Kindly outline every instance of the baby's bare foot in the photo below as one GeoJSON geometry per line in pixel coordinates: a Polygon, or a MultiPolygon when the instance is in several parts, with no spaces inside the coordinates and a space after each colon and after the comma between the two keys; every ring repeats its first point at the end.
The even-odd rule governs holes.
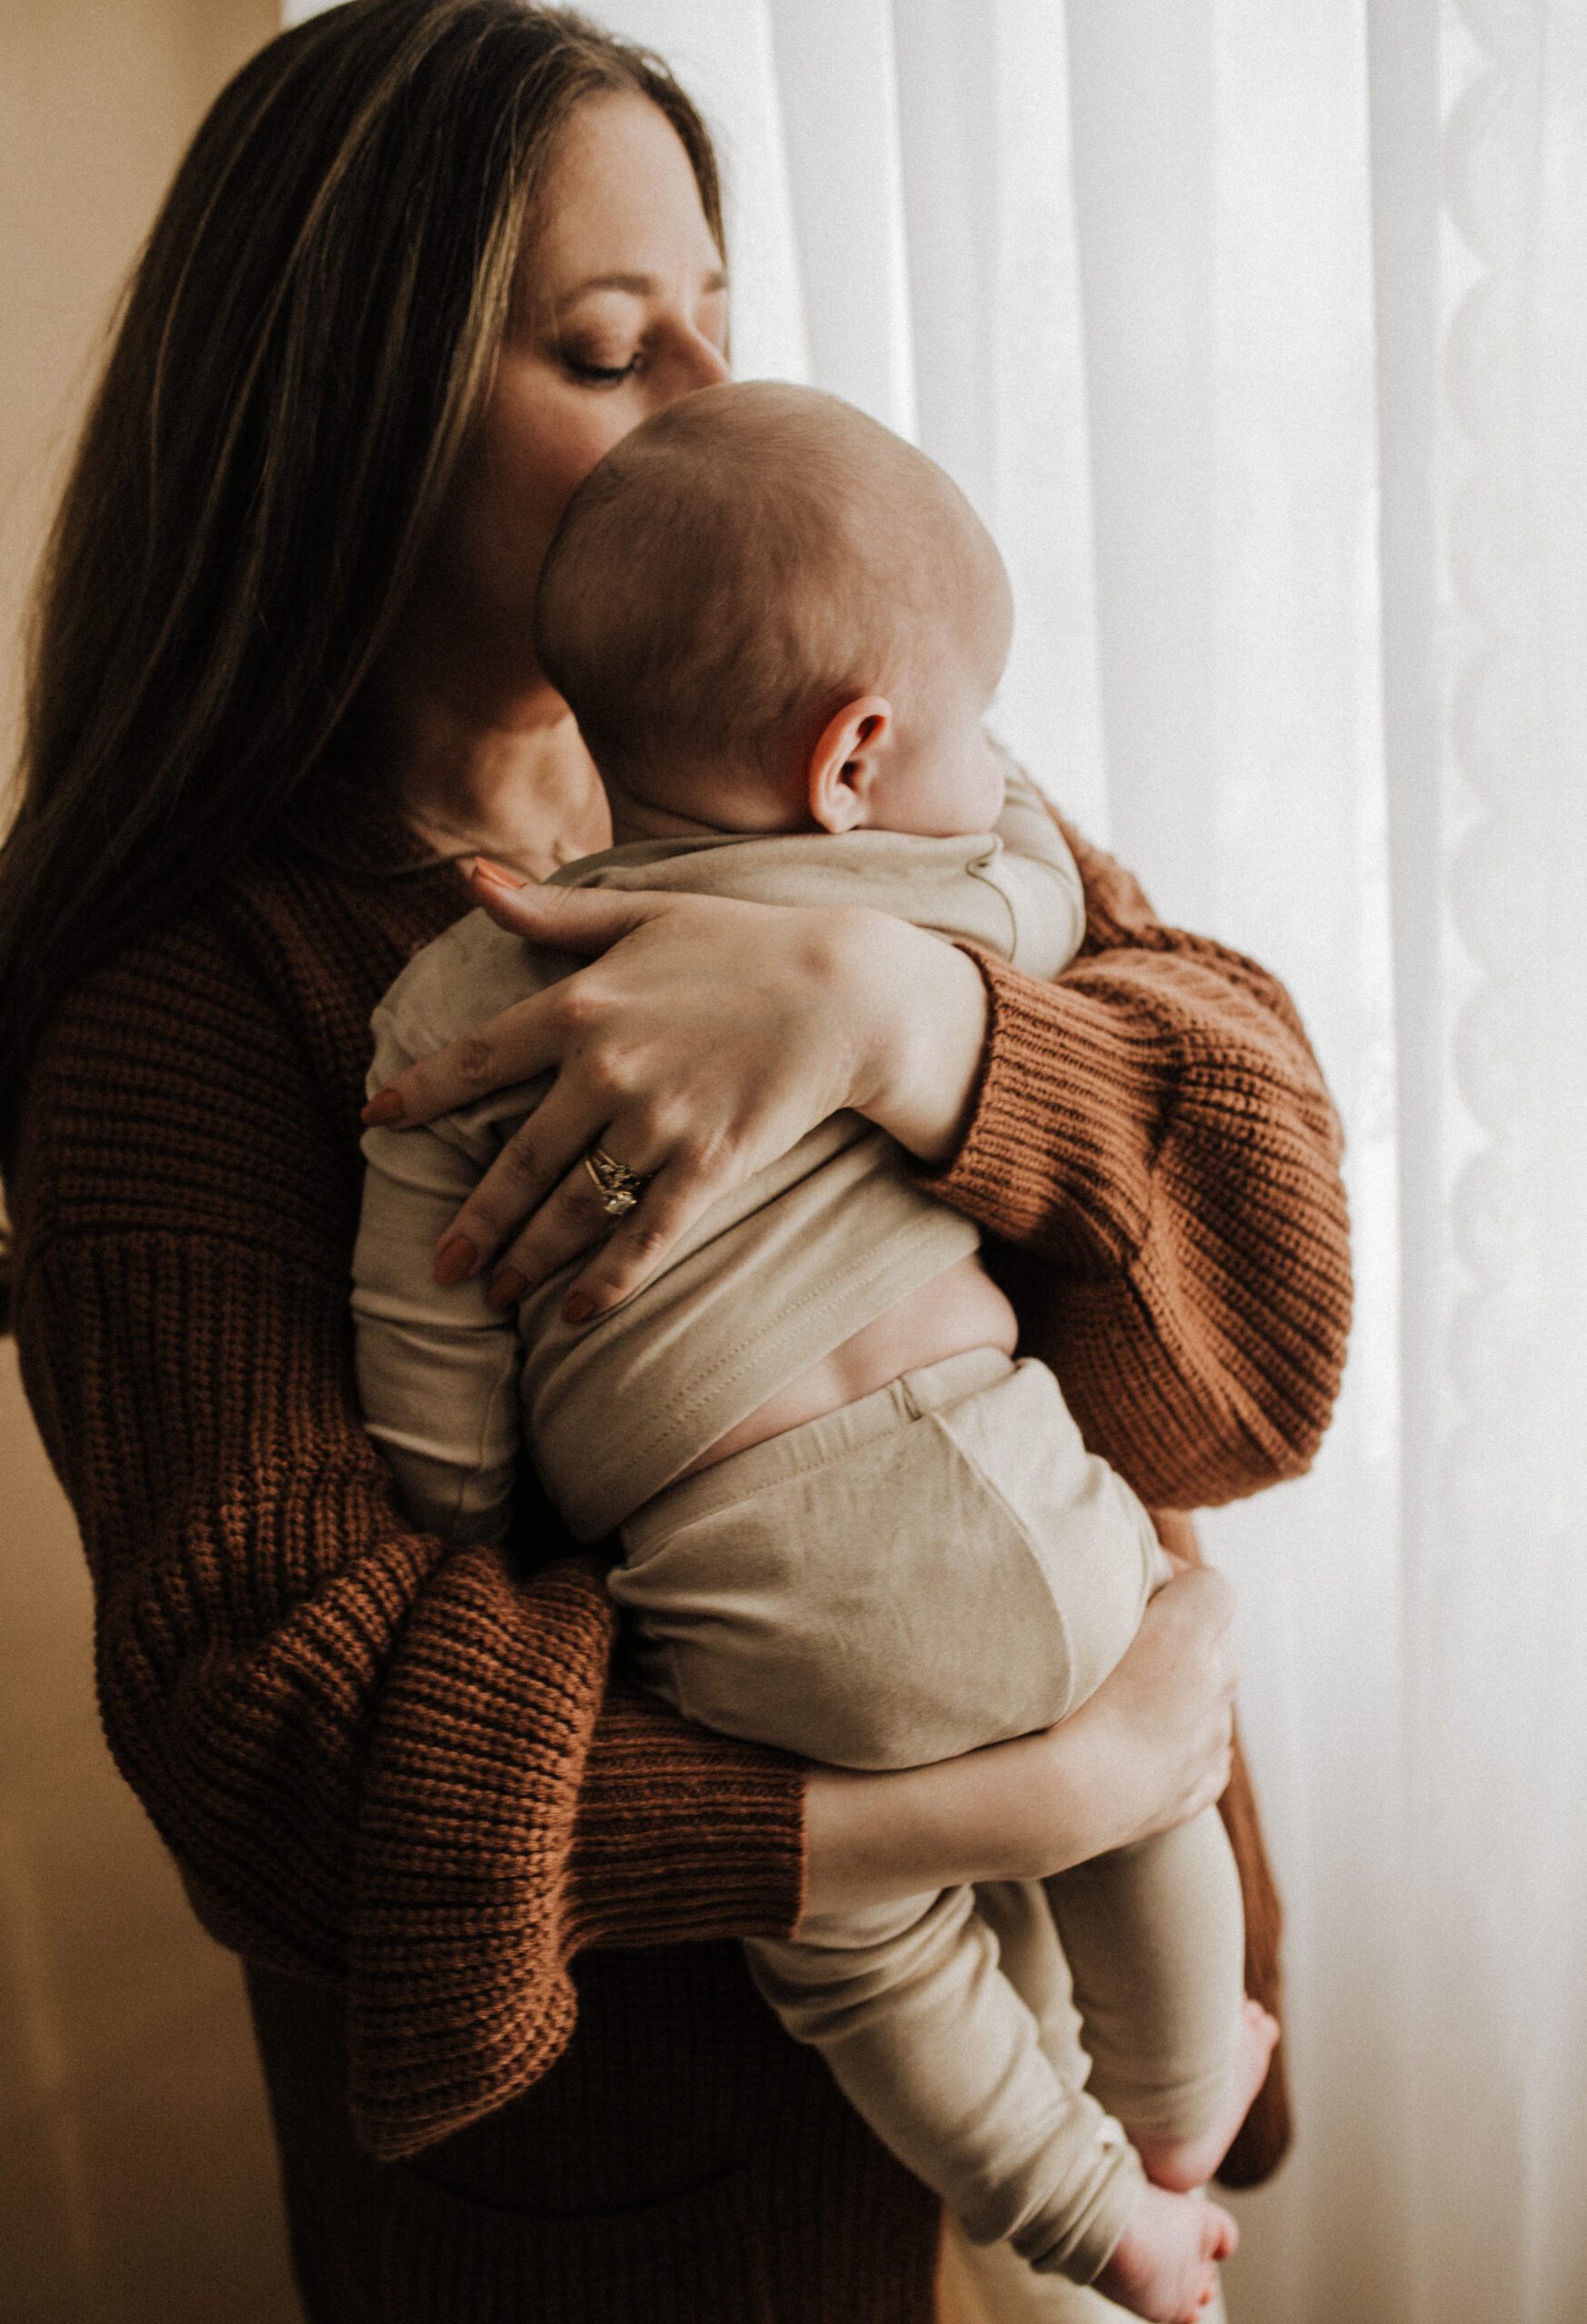
{"type": "Polygon", "coordinates": [[[1217,2289],[1216,2263],[1232,2254],[1239,2239],[1236,2223],[1227,2213],[1201,2198],[1148,2187],[1094,2287],[1101,2295],[1153,2324],[1197,2324],[1217,2289]]]}
{"type": "Polygon", "coordinates": [[[1276,2020],[1254,2001],[1245,1998],[1227,2100],[1215,2122],[1203,2134],[1180,2140],[1142,2137],[1133,2139],[1148,2177],[1158,2188],[1183,2192],[1200,2187],[1209,2180],[1229,2148],[1265,2079],[1280,2029],[1276,2020]]]}

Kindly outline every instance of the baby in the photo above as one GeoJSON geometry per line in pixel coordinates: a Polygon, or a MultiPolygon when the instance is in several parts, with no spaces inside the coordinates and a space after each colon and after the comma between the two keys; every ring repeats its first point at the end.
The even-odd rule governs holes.
{"type": "MultiPolygon", "coordinates": [[[[981,1264],[974,1225],[930,1197],[886,1135],[843,1112],[712,1209],[623,1305],[583,1327],[559,1315],[569,1268],[501,1316],[475,1283],[438,1289],[429,1266],[439,1233],[539,1096],[532,1084],[415,1131],[371,1130],[354,1296],[364,1412],[416,1521],[458,1541],[502,1534],[522,1443],[577,1539],[620,1539],[609,1589],[631,1618],[638,1673],[686,1716],[727,1732],[856,1768],[916,1766],[1058,1722],[1085,1700],[1124,1651],[1167,1566],[1140,1503],[1082,1444],[1050,1371],[1015,1355],[1015,1315],[981,1264]]],[[[574,710],[608,793],[616,846],[557,872],[558,882],[879,908],[1050,979],[1077,950],[1085,920],[1078,874],[1050,813],[982,731],[1010,642],[1010,592],[994,547],[952,484],[923,456],[833,398],[765,383],[717,388],[674,403],[614,449],[575,495],[547,562],[536,618],[540,664],[574,710]]],[[[1235,2227],[1198,2195],[1259,2085],[1276,2027],[1242,1996],[1238,1885],[1218,1818],[1210,1809],[1180,1828],[1046,1882],[1094,2064],[1089,2090],[1061,2082],[967,1888],[803,1921],[797,1940],[750,1942],[753,1974],[791,2034],[817,2046],[858,2111],[983,2242],[1005,2238],[1040,2270],[1060,2271],[1164,2324],[1195,2324],[1235,2227]]],[[[579,965],[523,945],[476,912],[417,956],[376,1010],[371,1092],[409,1062],[579,965]]],[[[626,1174],[596,1149],[591,1172],[624,1200],[626,1174]]]]}

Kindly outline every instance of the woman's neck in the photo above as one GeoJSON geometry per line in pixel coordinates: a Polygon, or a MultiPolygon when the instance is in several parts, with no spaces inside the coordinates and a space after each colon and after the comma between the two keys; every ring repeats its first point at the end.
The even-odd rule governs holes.
{"type": "Polygon", "coordinates": [[[487,704],[459,699],[404,672],[389,670],[359,724],[360,749],[391,788],[413,830],[440,856],[482,853],[536,880],[547,878],[559,864],[610,845],[609,816],[600,782],[569,710],[542,679],[527,693],[487,704]]]}

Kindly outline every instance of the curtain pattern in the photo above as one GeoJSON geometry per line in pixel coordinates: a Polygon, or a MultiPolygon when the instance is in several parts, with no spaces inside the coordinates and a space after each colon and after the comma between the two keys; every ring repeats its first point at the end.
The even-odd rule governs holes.
{"type": "Polygon", "coordinates": [[[735,362],[742,374],[813,379],[915,437],[955,475],[998,537],[1014,576],[1020,624],[998,720],[1049,790],[1137,869],[1162,913],[1257,953],[1290,981],[1346,1121],[1360,1289],[1352,1364],[1337,1422],[1310,1478],[1207,1520],[1207,1541],[1239,1585],[1244,1723],[1289,1905],[1289,2015],[1301,2142],[1276,2185],[1238,2203],[1246,2240],[1227,2279],[1237,2324],[1572,2324],[1587,2309],[1587,2222],[1574,2151],[1587,2111],[1587,950],[1581,935],[1587,869],[1587,9],[1573,0],[595,0],[595,13],[665,53],[721,130],[732,199],[735,362]]]}
{"type": "Polygon", "coordinates": [[[1416,1367],[1416,1433],[1405,1451],[1416,1505],[1406,1528],[1407,1611],[1418,1649],[1409,1682],[1412,1926],[1418,1950],[1436,1949],[1438,1978],[1417,1980],[1414,2203],[1422,2313],[1475,2313],[1474,2300],[1529,2320],[1579,2313],[1587,2294],[1587,2249],[1573,2151],[1587,2095],[1582,1893],[1587,1721],[1583,1709],[1583,1487],[1587,1482],[1587,1176],[1582,1146],[1587,984],[1580,923],[1587,862],[1582,789],[1587,596],[1583,296],[1587,286],[1587,28],[1579,7],[1465,0],[1438,15],[1442,190],[1434,419],[1434,734],[1423,758],[1436,763],[1435,820],[1422,846],[1436,868],[1442,914],[1405,960],[1416,1033],[1440,1058],[1436,1116],[1414,1126],[1424,1179],[1421,1214],[1406,1233],[1406,1370],[1416,1367]],[[1485,2236],[1471,2214],[1477,2184],[1511,2235],[1485,2236]]]}

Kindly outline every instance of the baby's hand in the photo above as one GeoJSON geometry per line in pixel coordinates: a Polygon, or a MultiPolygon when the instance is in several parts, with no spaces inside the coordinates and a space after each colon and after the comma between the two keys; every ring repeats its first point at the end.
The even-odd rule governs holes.
{"type": "Polygon", "coordinates": [[[1133,2213],[1112,2255],[1095,2281],[1095,2289],[1111,2301],[1154,2324],[1197,2324],[1217,2290],[1216,2263],[1232,2254],[1239,2240],[1237,2224],[1227,2213],[1198,2195],[1175,2194],[1148,2186],[1133,2213]]]}

